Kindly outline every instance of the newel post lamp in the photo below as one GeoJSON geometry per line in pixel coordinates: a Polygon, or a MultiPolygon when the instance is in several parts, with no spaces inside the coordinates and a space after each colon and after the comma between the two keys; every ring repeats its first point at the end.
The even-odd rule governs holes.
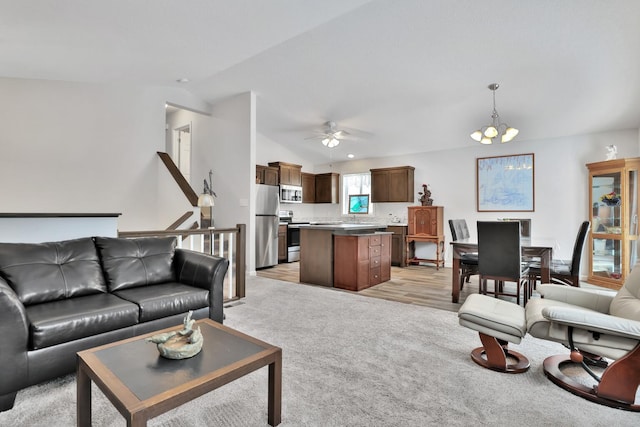
{"type": "Polygon", "coordinates": [[[212,175],[213,173],[211,169],[209,172],[209,180],[204,179],[204,186],[202,194],[199,195],[197,204],[200,209],[201,213],[201,228],[207,228],[213,226],[212,208],[215,204],[214,197],[217,197],[216,193],[212,190],[212,175]]]}

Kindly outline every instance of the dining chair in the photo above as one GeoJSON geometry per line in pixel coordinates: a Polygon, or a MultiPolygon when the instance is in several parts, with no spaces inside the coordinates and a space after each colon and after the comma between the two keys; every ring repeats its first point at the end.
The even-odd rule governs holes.
{"type": "MultiPolygon", "coordinates": [[[[478,253],[463,253],[460,258],[460,289],[463,289],[465,281],[469,284],[470,276],[478,274],[478,253]]],[[[471,236],[465,219],[449,219],[449,224],[453,241],[467,239],[471,236]]]]}
{"type": "Polygon", "coordinates": [[[528,277],[528,264],[522,262],[522,257],[520,239],[520,222],[502,221],[477,221],[478,241],[478,268],[480,279],[480,293],[485,294],[492,293],[496,298],[500,295],[515,297],[516,303],[520,304],[521,290],[524,286],[523,298],[525,306],[529,296],[528,277]],[[505,282],[515,282],[515,293],[509,293],[504,286],[505,282]],[[487,280],[494,280],[494,292],[489,292],[487,288],[487,280]]]}
{"type": "MultiPolygon", "coordinates": [[[[583,221],[579,228],[575,241],[571,260],[552,260],[550,267],[550,274],[552,283],[574,286],[575,287],[580,287],[579,277],[582,253],[587,234],[590,228],[590,221],[583,221]]],[[[529,281],[531,292],[536,287],[537,283],[541,276],[541,264],[538,262],[529,263],[529,281]]]]}

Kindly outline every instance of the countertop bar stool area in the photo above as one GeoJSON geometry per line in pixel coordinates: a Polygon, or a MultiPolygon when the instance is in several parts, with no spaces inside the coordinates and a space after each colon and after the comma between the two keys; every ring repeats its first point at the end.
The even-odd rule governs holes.
{"type": "Polygon", "coordinates": [[[501,221],[477,221],[478,241],[478,266],[480,278],[479,283],[480,294],[492,293],[496,297],[501,295],[515,297],[516,303],[520,305],[520,298],[522,293],[525,306],[529,297],[528,274],[528,265],[522,263],[522,256],[520,238],[520,226],[519,222],[501,221]],[[515,282],[515,293],[510,293],[505,286],[505,282],[515,282]],[[487,280],[494,280],[494,289],[490,292],[487,288],[487,280]],[[524,286],[524,292],[521,291],[524,286]]]}

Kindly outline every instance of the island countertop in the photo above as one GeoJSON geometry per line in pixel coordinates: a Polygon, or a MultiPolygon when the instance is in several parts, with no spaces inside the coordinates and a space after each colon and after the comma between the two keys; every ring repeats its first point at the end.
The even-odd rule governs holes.
{"type": "Polygon", "coordinates": [[[386,230],[387,226],[386,224],[362,223],[322,223],[320,224],[300,224],[300,229],[322,230],[339,231],[355,231],[380,230],[386,230]]]}

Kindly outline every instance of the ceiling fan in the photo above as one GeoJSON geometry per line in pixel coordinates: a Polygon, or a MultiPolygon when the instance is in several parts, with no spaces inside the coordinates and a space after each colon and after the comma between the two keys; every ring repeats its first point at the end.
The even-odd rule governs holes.
{"type": "Polygon", "coordinates": [[[329,148],[333,148],[339,145],[340,141],[341,140],[351,136],[351,133],[343,129],[338,129],[336,123],[332,121],[328,121],[324,123],[324,131],[319,133],[316,135],[311,137],[305,138],[306,140],[315,139],[319,139],[323,145],[329,148]]]}

